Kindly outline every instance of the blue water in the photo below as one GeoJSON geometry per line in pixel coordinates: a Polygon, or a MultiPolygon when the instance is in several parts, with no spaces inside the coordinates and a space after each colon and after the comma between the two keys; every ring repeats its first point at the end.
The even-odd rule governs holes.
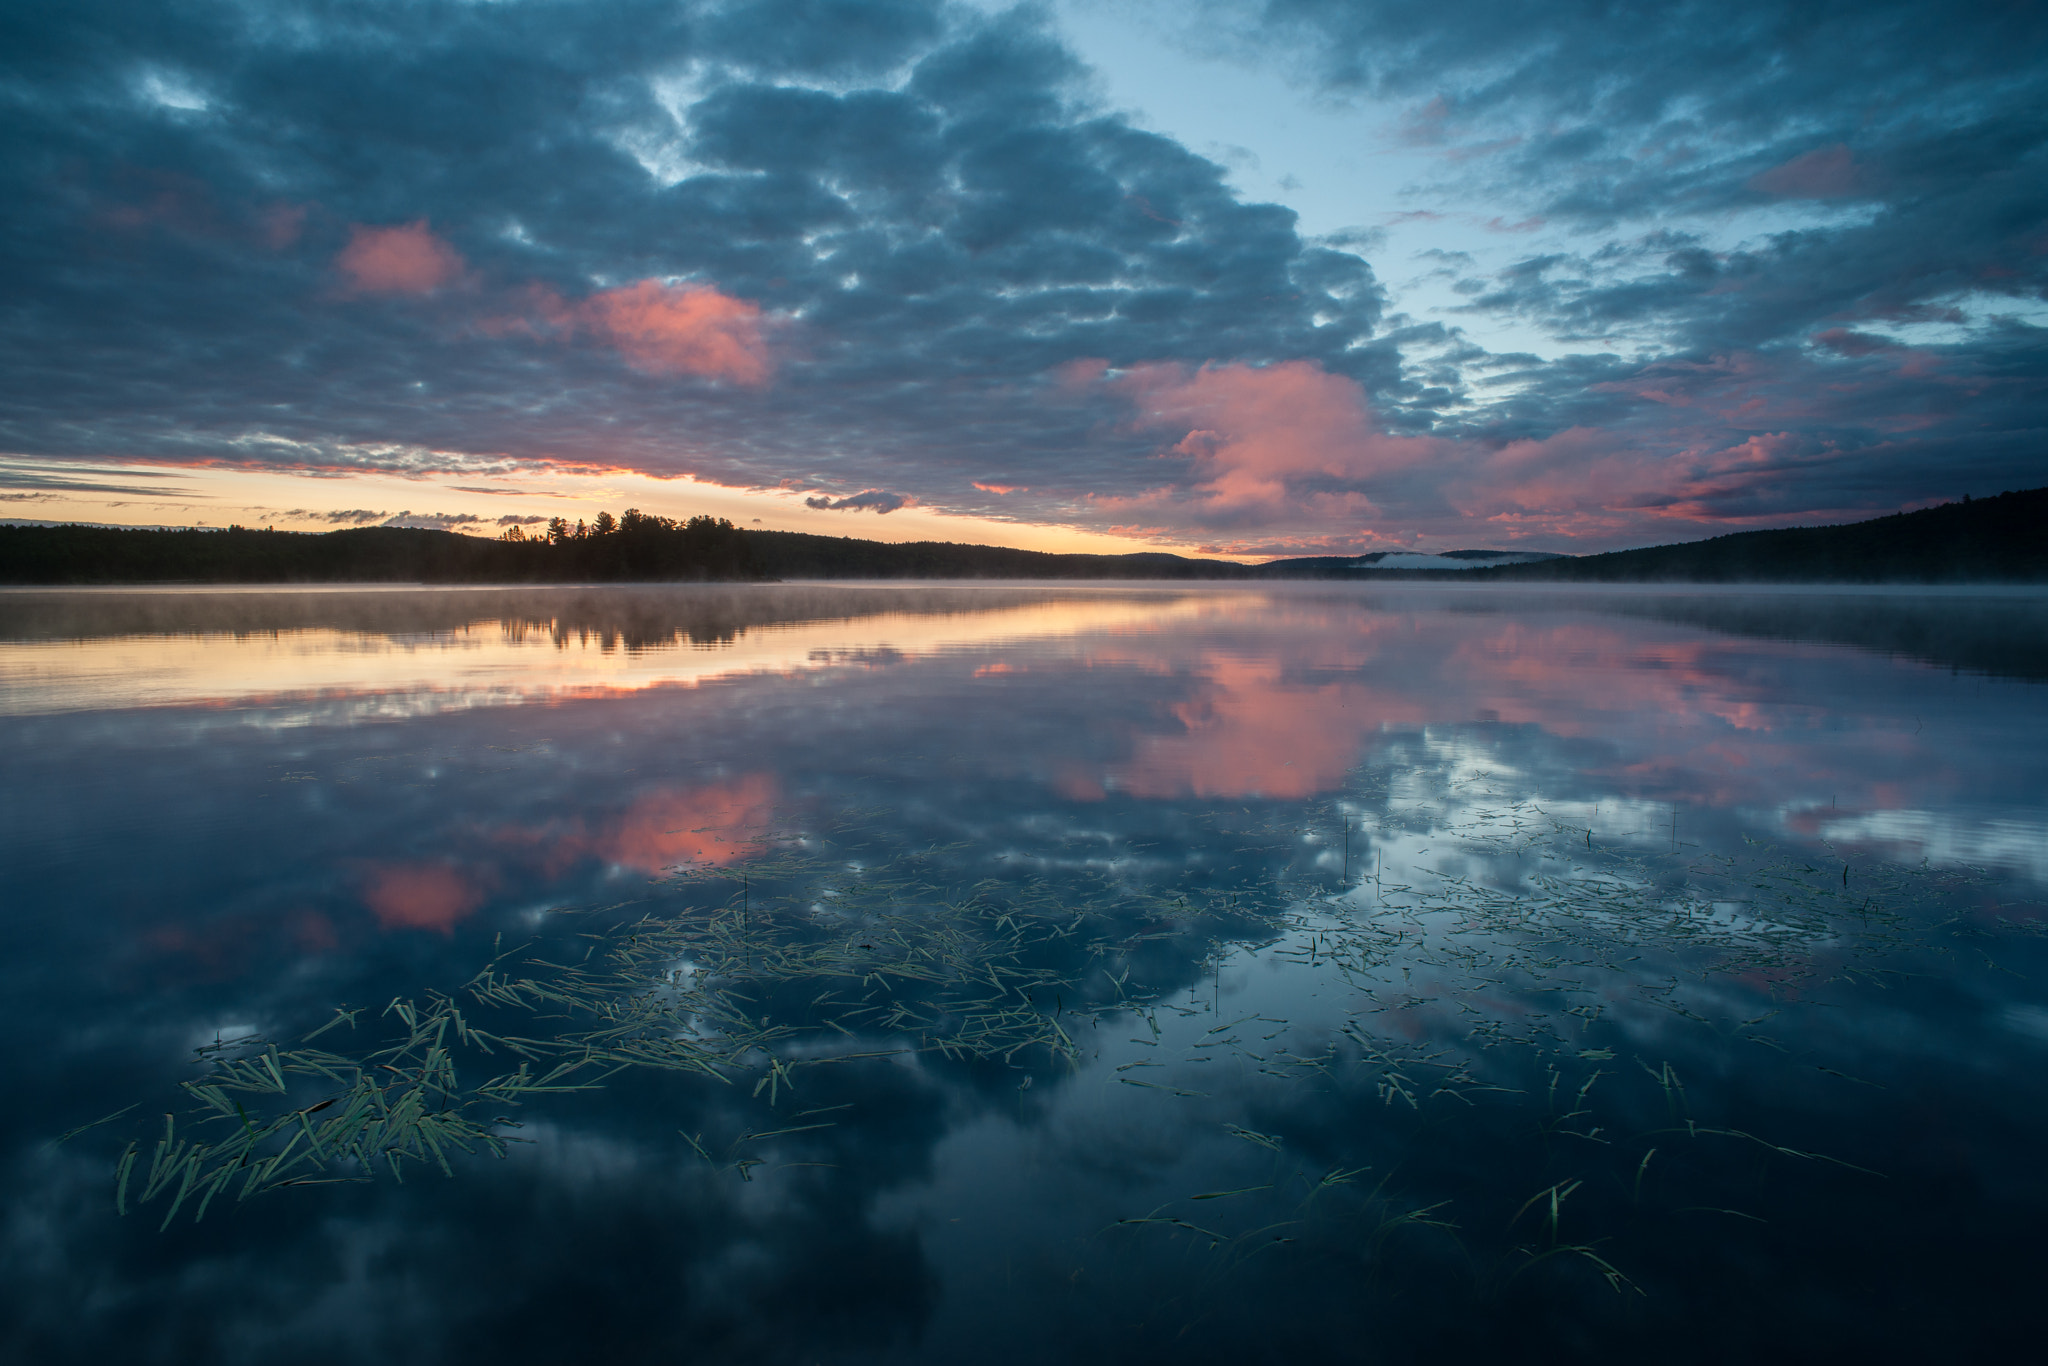
{"type": "Polygon", "coordinates": [[[4,1345],[11,1360],[179,1362],[1404,1360],[1481,1351],[1538,1360],[1967,1359],[2030,1333],[2048,1199],[2038,1161],[2048,1043],[2048,597],[2034,595],[917,584],[573,589],[0,594],[0,842],[7,1062],[4,1345]],[[426,1104],[491,1136],[471,1153],[331,1154],[243,1200],[244,1170],[207,1206],[144,1190],[168,1111],[179,1142],[228,1143],[348,1089],[305,1069],[231,1093],[232,1115],[190,1088],[317,1049],[403,1092],[422,1055],[369,1056],[450,1003],[486,1042],[453,1041],[426,1104]],[[489,1090],[523,1060],[509,1035],[577,1091],[489,1090]]]}

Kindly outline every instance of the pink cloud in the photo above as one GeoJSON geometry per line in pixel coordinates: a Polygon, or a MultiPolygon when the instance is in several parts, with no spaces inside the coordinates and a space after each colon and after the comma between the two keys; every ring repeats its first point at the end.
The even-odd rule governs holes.
{"type": "Polygon", "coordinates": [[[1540,438],[1503,442],[1391,434],[1380,428],[1359,385],[1305,360],[1262,366],[1145,364],[1106,374],[1098,389],[1131,404],[1130,428],[1158,434],[1155,457],[1169,472],[1145,493],[1088,499],[1115,536],[1216,548],[1231,555],[1352,554],[1411,541],[1419,533],[1457,545],[1514,542],[1599,548],[1672,539],[1674,522],[1712,531],[1813,519],[1819,509],[1786,507],[1780,491],[1788,480],[1846,457],[1833,443],[1801,431],[1824,400],[1767,357],[1737,351],[1698,361],[1670,362],[1601,389],[1640,399],[1644,413],[1609,427],[1575,427],[1540,438]]]}
{"type": "MultiPolygon", "coordinates": [[[[1941,367],[1938,358],[1931,353],[1909,349],[1899,343],[1884,337],[1837,327],[1814,334],[1812,340],[1819,345],[1846,357],[1862,358],[1874,355],[1888,355],[1898,358],[1897,374],[1903,377],[1924,377],[1934,373],[1941,367]]],[[[1932,414],[1919,414],[1924,418],[1931,418],[1932,414]]]]}
{"type": "Polygon", "coordinates": [[[1169,218],[1159,212],[1144,196],[1135,194],[1126,194],[1125,201],[1132,204],[1145,216],[1156,221],[1179,228],[1186,226],[1181,220],[1169,218]]]}
{"type": "Polygon", "coordinates": [[[1187,459],[1190,478],[1185,485],[1123,500],[1101,500],[1104,507],[1125,505],[1156,515],[1169,508],[1201,526],[1353,522],[1374,512],[1372,501],[1359,489],[1342,487],[1407,469],[1442,449],[1435,439],[1390,436],[1375,427],[1361,386],[1310,361],[1293,361],[1260,367],[1242,364],[1206,365],[1195,371],[1170,363],[1137,365],[1109,383],[1137,409],[1133,425],[1171,435],[1161,456],[1187,459]]]}
{"type": "Polygon", "coordinates": [[[364,293],[405,294],[430,294],[459,279],[467,267],[459,252],[431,231],[425,218],[412,223],[384,228],[352,223],[350,240],[335,262],[356,291],[364,293]]]}
{"type": "Polygon", "coordinates": [[[743,385],[765,385],[773,369],[758,305],[725,294],[710,286],[644,280],[587,298],[575,308],[580,325],[610,341],[633,367],[652,374],[688,374],[727,379],[743,385]]]}
{"type": "Polygon", "coordinates": [[[1440,93],[1423,105],[1406,112],[1396,133],[1396,141],[1411,146],[1435,146],[1443,144],[1447,140],[1453,111],[1450,102],[1440,93]]]}
{"type": "Polygon", "coordinates": [[[258,216],[258,228],[266,246],[273,250],[283,250],[296,244],[302,236],[308,214],[308,205],[285,202],[278,202],[265,207],[258,216]]]}
{"type": "Polygon", "coordinates": [[[1081,358],[1056,366],[1052,373],[1059,388],[1064,392],[1073,392],[1081,390],[1101,380],[1105,375],[1109,367],[1108,361],[1100,358],[1081,358]]]}
{"type": "Polygon", "coordinates": [[[649,278],[571,302],[541,286],[529,291],[534,315],[486,319],[479,327],[489,335],[523,334],[590,337],[616,349],[631,367],[651,375],[695,375],[750,386],[766,385],[772,375],[775,360],[768,340],[768,322],[758,304],[723,293],[713,286],[695,283],[671,284],[649,278]]]}
{"type": "Polygon", "coordinates": [[[152,227],[203,238],[216,238],[223,234],[221,215],[210,187],[198,179],[173,172],[124,167],[115,172],[118,199],[105,205],[97,215],[104,224],[125,231],[139,231],[152,227]]]}
{"type": "Polygon", "coordinates": [[[1468,466],[1448,492],[1461,513],[1506,528],[1568,540],[1629,544],[1671,539],[1670,522],[1685,522],[1716,531],[1830,517],[1835,510],[1762,511],[1755,505],[1804,470],[1841,460],[1844,453],[1829,441],[1795,431],[1753,432],[1732,443],[1725,429],[1694,432],[1688,444],[1672,445],[1682,434],[1670,433],[1653,445],[1613,430],[1573,428],[1544,439],[1509,442],[1485,460],[1468,466]]]}
{"type": "Polygon", "coordinates": [[[1846,144],[1837,143],[1811,151],[1752,177],[1747,184],[1751,189],[1787,198],[1838,198],[1858,193],[1865,188],[1869,179],[1866,168],[1858,165],[1851,150],[1846,144]]]}

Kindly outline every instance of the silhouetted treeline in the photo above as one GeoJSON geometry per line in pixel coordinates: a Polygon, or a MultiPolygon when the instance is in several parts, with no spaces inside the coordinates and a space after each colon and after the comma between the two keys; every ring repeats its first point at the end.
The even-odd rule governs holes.
{"type": "Polygon", "coordinates": [[[758,565],[775,578],[819,578],[1146,579],[1247,579],[1260,576],[1261,568],[1154,552],[1124,555],[1056,554],[1006,548],[933,542],[895,544],[782,531],[745,531],[758,565]]]}
{"type": "Polygon", "coordinates": [[[572,525],[558,518],[533,535],[516,528],[494,541],[429,529],[369,528],[314,534],[232,528],[226,531],[152,531],[80,526],[0,527],[0,583],[337,582],[540,583],[805,579],[990,579],[1255,580],[1321,578],[1385,581],[1452,578],[1469,581],[1960,583],[2048,581],[2048,489],[2035,489],[1840,526],[1740,533],[1686,544],[1465,571],[1370,569],[1347,557],[1305,557],[1252,566],[1152,552],[1117,555],[1062,554],[937,542],[898,544],[790,532],[742,530],[726,520],[698,516],[682,522],[632,511],[572,525]]]}
{"type": "Polygon", "coordinates": [[[1758,582],[1942,583],[2048,581],[2048,488],[2012,492],[1839,526],[1744,532],[1695,542],[1466,572],[1479,581],[1516,580],[1723,583],[1758,582]]]}
{"type": "Polygon", "coordinates": [[[1265,569],[1151,552],[1121,556],[1067,555],[949,543],[895,544],[785,532],[740,530],[725,520],[699,516],[682,523],[630,510],[617,519],[603,512],[589,525],[556,519],[533,533],[516,528],[494,541],[434,529],[368,528],[316,534],[234,528],[223,531],[152,531],[80,526],[0,527],[0,582],[54,584],[208,582],[370,582],[503,583],[821,579],[1243,579],[1265,576],[1265,569]]]}
{"type": "Polygon", "coordinates": [[[768,577],[755,562],[749,533],[742,532],[726,519],[698,515],[682,522],[628,508],[615,522],[610,513],[600,513],[589,527],[554,517],[539,536],[529,537],[515,527],[499,540],[527,557],[521,563],[533,572],[519,577],[558,581],[748,580],[768,577]]]}
{"type": "Polygon", "coordinates": [[[335,582],[514,583],[678,580],[747,580],[765,577],[752,560],[747,535],[725,520],[699,516],[682,523],[629,510],[620,519],[601,513],[594,525],[572,527],[558,518],[547,533],[531,536],[517,529],[494,541],[437,530],[384,527],[352,529],[316,534],[232,527],[224,531],[138,530],[82,526],[0,527],[0,582],[54,584],[204,582],[250,583],[335,582]]]}
{"type": "Polygon", "coordinates": [[[1119,556],[1065,555],[941,543],[892,544],[782,532],[744,531],[762,571],[776,578],[889,578],[1330,579],[1392,581],[1451,579],[1476,582],[1512,580],[1686,582],[1881,582],[1921,583],[2048,581],[2048,489],[2035,489],[1833,527],[1740,533],[1699,542],[1483,569],[1380,570],[1360,567],[1355,557],[1302,557],[1252,566],[1151,552],[1119,556]]]}

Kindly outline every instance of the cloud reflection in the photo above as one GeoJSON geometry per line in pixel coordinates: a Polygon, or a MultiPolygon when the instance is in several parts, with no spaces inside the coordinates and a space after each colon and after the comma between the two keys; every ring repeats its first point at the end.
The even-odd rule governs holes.
{"type": "Polygon", "coordinates": [[[723,866],[758,852],[773,820],[780,789],[772,773],[752,773],[727,782],[694,787],[664,787],[640,794],[624,812],[608,817],[571,816],[539,827],[509,827],[497,833],[496,841],[525,851],[547,877],[555,878],[589,859],[648,873],[659,873],[683,865],[723,866]]]}
{"type": "MultiPolygon", "coordinates": [[[[432,616],[308,623],[307,595],[279,595],[276,638],[253,616],[195,631],[15,635],[0,657],[201,660],[211,688],[156,707],[147,670],[99,675],[113,705],[0,714],[11,771],[0,829],[21,910],[2,926],[28,1084],[12,1151],[42,1152],[51,1113],[104,1114],[228,1021],[303,1035],[333,1006],[458,985],[504,940],[574,945],[604,917],[716,912],[725,884],[660,878],[679,863],[732,867],[774,832],[817,841],[816,882],[779,909],[781,929],[865,954],[848,887],[905,927],[1018,906],[1059,932],[1096,896],[1113,909],[1045,950],[1103,1013],[1084,1017],[1073,994],[1018,1007],[1065,1012],[1080,1066],[915,1054],[805,1069],[782,1102],[696,1075],[641,1076],[520,1111],[516,1159],[397,1186],[288,1191],[168,1236],[107,1213],[105,1168],[38,1156],[3,1245],[54,1357],[101,1358],[126,1329],[80,1306],[117,1295],[226,1363],[257,1359],[319,1331],[349,1359],[466,1361],[593,1349],[776,1361],[847,1354],[950,1361],[1001,1327],[995,1359],[1044,1359],[1078,1323],[1143,1359],[1167,1313],[1127,1329],[1129,1305],[1176,1306],[1244,1360],[1274,1331],[1306,1359],[1330,1359],[1378,1313],[1403,1347],[1463,1303],[1462,1252],[1404,1240],[1381,1257],[1365,1246],[1381,1212],[1354,1190],[1347,1214],[1215,1286],[1116,1221],[1198,1192],[1260,1187],[1273,1161],[1225,1125],[1274,1139],[1305,1172],[1398,1167],[1402,1189],[1453,1192],[1487,1238],[1569,1161],[1622,1160],[1621,1183],[1589,1181],[1571,1212],[1617,1205],[1634,1273],[1708,1322],[1756,1263],[1700,1280],[1694,1234],[1640,1238],[1624,1191],[1637,1157],[1530,1124],[1545,1058],[1571,1069],[1567,1090],[1618,1057],[1595,1100],[1659,1151],[1643,1206],[1657,1209],[1680,1148],[1652,1068],[1671,1060],[1704,1129],[1768,1104],[1774,1139],[1937,1181],[1958,1149],[1921,1142],[1922,1095],[1974,1120],[1995,1110],[1982,1059],[2022,1079],[2039,1044],[1999,1020],[2033,1021],[2019,978],[1908,979],[1839,1010],[1844,949],[1804,933],[1757,966],[1710,955],[1685,1001],[1712,1029],[1574,961],[1538,993],[1502,969],[1536,878],[1597,849],[1712,854],[1752,837],[1851,854],[1906,848],[2040,878],[2038,683],[1959,672],[1888,653],[1919,621],[1968,619],[1957,606],[1877,608],[1861,649],[1809,638],[1742,595],[1031,590],[848,590],[836,614],[798,588],[750,594],[604,594],[579,609],[483,611],[473,632],[432,616]],[[222,684],[236,667],[297,642],[391,703],[383,714],[333,712],[222,684]],[[1374,1093],[1366,1046],[1412,1058],[1457,1048],[1491,1091],[1454,1123],[1374,1093]],[[1418,887],[1464,878],[1509,919],[1473,926],[1449,893],[1410,915],[1357,877],[1364,854],[1418,887]],[[1340,903],[1391,956],[1370,1000],[1331,968],[1327,913],[1340,903]],[[511,705],[409,710],[409,699],[493,651],[511,705]],[[1748,1046],[1735,1029],[1815,998],[1792,1053],[1748,1046]],[[1333,1309],[1270,1328],[1273,1297],[1310,1291],[1333,1309]],[[1490,956],[1468,981],[1437,950],[1450,935],[1490,956]],[[751,1135],[765,1163],[747,1182],[720,1164],[751,1135]],[[634,686],[704,661],[709,687],[634,686]],[[555,687],[564,658],[620,686],[555,687]],[[1974,1050],[1971,1070],[1931,1072],[1914,1060],[1974,1050]],[[1116,991],[1148,992],[1167,1044],[1116,991]],[[239,1296],[193,1298],[192,1284],[239,1286],[239,1296]],[[1291,1021],[1229,1033],[1238,1015],[1291,1021]],[[1208,957],[1215,925],[1239,947],[1208,957]]],[[[1812,1167],[1787,1184],[1763,1241],[1715,1243],[1740,1259],[1793,1239],[1851,1290],[1882,1274],[1822,1212],[1899,1211],[1858,1173],[1812,1167]]],[[[1510,1308],[1610,1327],[1611,1292],[1537,1274],[1510,1308]]],[[[810,984],[747,1008],[818,1029],[810,984]]],[[[1642,876],[1627,903],[1651,922],[1663,889],[1642,876]]],[[[1199,1207],[1224,1226],[1269,1195],[1199,1207]]],[[[2006,636],[2032,621],[2030,606],[1980,620],[2006,636]]],[[[1699,1182],[1752,1164],[1701,1158],[1699,1182]]]]}
{"type": "Polygon", "coordinates": [[[484,903],[488,890],[476,875],[444,863],[389,864],[371,871],[365,881],[362,898],[379,925],[386,929],[421,929],[450,935],[457,924],[471,915],[484,903]]]}

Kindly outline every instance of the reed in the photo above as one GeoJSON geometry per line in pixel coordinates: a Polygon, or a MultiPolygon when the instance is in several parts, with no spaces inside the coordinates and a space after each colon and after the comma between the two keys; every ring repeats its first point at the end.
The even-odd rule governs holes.
{"type": "MultiPolygon", "coordinates": [[[[690,1117],[678,1149],[729,1181],[770,1181],[782,1167],[834,1165],[848,1116],[818,1102],[818,1068],[915,1065],[991,1080],[1023,1126],[1064,1087],[1099,1084],[1121,1104],[1165,1107],[1258,1165],[1111,1223],[1102,1238],[1150,1240],[1190,1259],[1189,1296],[1248,1265],[1299,1255],[1342,1255],[1375,1276],[1413,1239],[1443,1240],[1504,1285],[1569,1273],[1632,1295],[1626,1231],[1701,1210],[1755,1220],[1684,1172],[1732,1167],[1736,1151],[1867,1179],[1867,1166],[1701,1119],[1675,1064],[1612,1028],[1617,1003],[1775,1059],[1771,1009],[1727,1018],[1725,985],[1737,979],[1873,990],[1897,970],[1889,960],[1959,931],[1944,907],[1969,891],[1972,874],[1858,862],[1854,894],[1834,868],[1758,842],[1737,855],[1631,849],[1523,803],[1499,803],[1428,843],[1482,861],[1472,874],[1388,864],[1392,823],[1344,820],[1342,886],[1295,857],[1310,821],[1213,812],[1209,837],[1274,861],[1266,880],[1197,887],[1086,864],[990,874],[991,860],[969,846],[895,847],[888,812],[860,812],[772,835],[741,865],[680,869],[641,901],[561,909],[540,939],[495,948],[469,980],[376,1009],[343,1006],[289,1045],[251,1037],[206,1044],[162,1127],[113,1154],[114,1205],[162,1208],[159,1226],[290,1187],[393,1179],[510,1153],[526,1106],[565,1107],[639,1073],[681,1073],[720,1095],[717,1124],[690,1117]],[[1535,1195],[1486,1206],[1473,1187],[1412,1185],[1389,1168],[1369,1185],[1370,1150],[1310,1155],[1245,1106],[1327,1095],[1369,1098],[1385,1125],[1517,1125],[1515,1142],[1548,1154],[1535,1195]],[[1256,960],[1304,985],[1327,984],[1347,1003],[1333,1024],[1220,1006],[1226,983],[1256,960]],[[1354,838],[1372,846],[1372,880],[1349,885],[1354,838]]],[[[131,1106],[65,1137],[130,1122],[131,1106]]],[[[1795,1064],[1855,1084],[1822,1060],[1795,1064]]]]}

